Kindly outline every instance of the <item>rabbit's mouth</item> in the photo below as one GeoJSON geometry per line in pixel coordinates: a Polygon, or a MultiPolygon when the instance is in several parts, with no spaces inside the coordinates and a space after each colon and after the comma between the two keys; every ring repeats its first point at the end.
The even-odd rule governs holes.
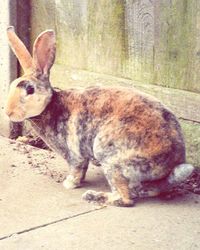
{"type": "Polygon", "coordinates": [[[10,121],[15,122],[23,122],[25,119],[24,115],[22,118],[22,116],[18,116],[12,115],[10,116],[9,117],[10,121]]]}
{"type": "Polygon", "coordinates": [[[10,120],[10,121],[15,122],[21,122],[25,120],[25,112],[20,111],[18,112],[16,111],[6,110],[6,113],[10,120]]]}

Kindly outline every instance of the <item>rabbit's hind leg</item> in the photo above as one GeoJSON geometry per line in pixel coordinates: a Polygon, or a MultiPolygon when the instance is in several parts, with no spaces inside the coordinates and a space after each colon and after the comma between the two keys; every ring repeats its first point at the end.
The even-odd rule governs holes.
{"type": "Polygon", "coordinates": [[[131,192],[129,188],[129,180],[123,176],[120,170],[116,169],[106,169],[106,171],[104,167],[104,172],[112,191],[113,192],[98,192],[91,190],[89,190],[82,195],[83,199],[89,202],[92,202],[97,203],[101,205],[106,205],[123,206],[127,207],[128,206],[134,206],[136,195],[133,199],[131,192]]]}

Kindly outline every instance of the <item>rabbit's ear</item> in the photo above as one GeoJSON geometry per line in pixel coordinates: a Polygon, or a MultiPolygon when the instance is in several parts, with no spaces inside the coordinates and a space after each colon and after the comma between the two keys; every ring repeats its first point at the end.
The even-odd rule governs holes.
{"type": "Polygon", "coordinates": [[[55,34],[53,30],[46,30],[39,35],[34,43],[33,48],[33,62],[36,72],[43,75],[43,76],[48,77],[49,75],[50,68],[51,68],[53,64],[55,59],[56,47],[55,34]]]}
{"type": "Polygon", "coordinates": [[[25,73],[30,72],[32,69],[32,58],[30,54],[27,49],[23,43],[16,34],[13,26],[11,26],[7,28],[7,34],[10,45],[14,53],[18,59],[25,73]]]}

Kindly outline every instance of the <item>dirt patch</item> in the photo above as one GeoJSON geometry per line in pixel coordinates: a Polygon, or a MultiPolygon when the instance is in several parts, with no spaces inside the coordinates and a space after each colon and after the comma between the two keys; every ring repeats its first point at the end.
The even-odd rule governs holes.
{"type": "Polygon", "coordinates": [[[30,145],[34,147],[36,147],[42,149],[47,149],[51,151],[50,149],[41,138],[33,135],[29,135],[27,136],[19,136],[16,140],[16,141],[21,142],[25,144],[30,145]]]}
{"type": "MultiPolygon", "coordinates": [[[[35,170],[38,174],[42,174],[52,178],[57,182],[59,183],[63,181],[66,177],[67,173],[67,165],[65,169],[57,166],[57,164],[54,165],[54,160],[56,160],[57,155],[53,152],[45,149],[41,150],[41,148],[28,145],[26,144],[32,144],[29,142],[33,142],[29,138],[25,137],[21,137],[20,140],[14,141],[9,141],[10,144],[12,144],[13,151],[17,151],[21,154],[25,155],[27,159],[28,166],[29,166],[35,170]],[[26,139],[26,143],[22,142],[22,141],[26,139]]],[[[66,165],[68,164],[62,162],[61,166],[66,165]]],[[[35,141],[34,139],[34,143],[36,143],[35,141]]],[[[39,143],[42,141],[38,141],[39,143]]]]}

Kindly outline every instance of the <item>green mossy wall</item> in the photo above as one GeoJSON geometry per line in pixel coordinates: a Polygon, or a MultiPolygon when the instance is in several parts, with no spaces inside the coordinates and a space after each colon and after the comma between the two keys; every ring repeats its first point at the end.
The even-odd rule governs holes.
{"type": "Polygon", "coordinates": [[[181,125],[185,138],[186,147],[187,157],[187,162],[192,164],[197,167],[200,167],[200,125],[197,123],[192,122],[188,121],[180,120],[181,125]]]}

